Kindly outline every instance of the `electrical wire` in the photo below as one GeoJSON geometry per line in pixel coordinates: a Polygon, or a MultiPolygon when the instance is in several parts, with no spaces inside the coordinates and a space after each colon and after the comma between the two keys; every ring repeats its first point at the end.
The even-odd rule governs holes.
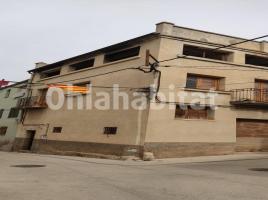
{"type": "MultiPolygon", "coordinates": [[[[209,49],[206,51],[213,52],[217,50],[219,50],[223,48],[227,48],[238,44],[242,44],[247,42],[252,41],[259,39],[265,38],[268,37],[268,35],[262,35],[264,36],[257,37],[250,39],[235,43],[228,45],[223,45],[223,46],[212,49],[209,49]]],[[[175,57],[168,59],[166,59],[158,61],[158,63],[166,62],[169,61],[176,60],[184,58],[186,58],[190,55],[184,55],[180,57],[175,57]]]]}
{"type": "MultiPolygon", "coordinates": [[[[120,86],[117,88],[122,89],[129,89],[131,90],[148,88],[149,86],[138,87],[130,86],[120,86]]],[[[224,84],[225,86],[228,85],[247,84],[256,83],[253,81],[248,81],[246,82],[242,82],[226,83],[224,84]]],[[[90,86],[93,88],[103,88],[112,89],[116,87],[109,86],[93,85],[90,86]]],[[[12,88],[25,89],[27,88],[27,86],[23,87],[8,86],[8,88],[12,88]]],[[[173,88],[182,89],[187,88],[184,86],[176,86],[173,88]]],[[[160,87],[160,89],[171,89],[168,87],[160,87]]],[[[41,83],[35,86],[40,86],[45,85],[47,84],[41,83]]],[[[259,77],[254,77],[257,78],[262,78],[262,76],[257,76],[259,77]]],[[[5,89],[5,87],[1,88],[0,90],[1,92],[1,89],[5,89]]],[[[69,80],[65,81],[67,82],[71,81],[69,80]]],[[[52,84],[57,84],[58,82],[54,83],[52,84]]],[[[189,68],[187,67],[181,67],[184,68],[189,68]]],[[[180,67],[179,65],[178,67],[180,67]]]]}
{"type": "MultiPolygon", "coordinates": [[[[175,102],[161,101],[161,99],[157,95],[160,89],[161,79],[161,71],[154,68],[154,71],[158,73],[158,84],[156,90],[155,99],[156,103],[172,104],[178,104],[181,102],[175,102]]],[[[235,43],[228,45],[224,45],[220,47],[215,48],[210,50],[212,52],[223,48],[227,48],[235,45],[245,43],[250,41],[254,41],[254,40],[263,38],[268,37],[268,35],[264,35],[264,36],[257,37],[252,39],[246,40],[236,43],[235,43]]],[[[158,66],[160,64],[158,63],[165,62],[175,60],[176,60],[188,57],[189,56],[185,55],[181,57],[177,57],[163,60],[157,62],[158,66]]],[[[226,106],[224,105],[217,105],[220,106],[226,106]]]]}
{"type": "MultiPolygon", "coordinates": [[[[150,73],[150,71],[147,71],[141,68],[145,66],[146,65],[142,65],[137,67],[132,67],[116,70],[104,73],[88,76],[75,79],[72,79],[61,81],[49,83],[49,84],[53,84],[66,83],[72,81],[82,80],[95,77],[106,75],[122,71],[129,70],[138,70],[143,72],[144,73],[150,73]]],[[[147,87],[135,87],[125,86],[121,86],[117,88],[132,89],[142,89],[147,87]]],[[[30,83],[30,85],[40,86],[43,85],[48,85],[45,83],[30,83]]],[[[93,86],[91,87],[98,88],[113,88],[115,87],[107,86],[93,86]]],[[[10,88],[13,86],[7,86],[10,88]]],[[[145,69],[147,69],[146,67],[145,69]]],[[[26,85],[25,87],[27,87],[26,85]]]]}
{"type": "Polygon", "coordinates": [[[165,67],[163,68],[170,67],[176,67],[190,69],[188,68],[201,69],[210,69],[221,70],[225,71],[223,70],[244,71],[260,71],[264,69],[256,69],[252,70],[240,69],[232,68],[229,66],[207,66],[197,65],[199,66],[193,65],[189,66],[175,65],[163,65],[158,67],[165,67]]]}
{"type": "MultiPolygon", "coordinates": [[[[188,57],[188,55],[184,55],[184,56],[167,59],[159,61],[158,61],[154,58],[157,61],[153,64],[152,63],[150,69],[148,68],[141,68],[147,66],[143,65],[136,67],[131,67],[113,71],[95,75],[84,77],[76,79],[69,80],[56,82],[50,83],[48,84],[54,84],[65,83],[67,82],[81,80],[99,76],[107,75],[110,74],[126,70],[133,69],[139,70],[145,73],[149,73],[153,71],[152,69],[154,69],[155,72],[155,65],[153,68],[152,65],[156,64],[160,67],[172,67],[171,65],[161,66],[158,65],[160,64],[159,63],[168,61],[180,59],[188,57]],[[143,70],[145,69],[149,69],[149,71],[143,70]]],[[[223,48],[227,48],[235,45],[245,43],[251,41],[252,41],[263,38],[268,37],[268,35],[263,35],[265,36],[262,36],[251,39],[246,40],[228,45],[223,45],[223,46],[208,50],[209,51],[213,52],[214,51],[219,50],[223,48]]],[[[183,68],[193,68],[210,69],[213,67],[211,66],[207,67],[201,66],[192,66],[186,67],[186,66],[183,68]]],[[[258,71],[263,69],[254,70],[228,69],[227,69],[215,69],[218,70],[229,70],[248,71],[258,71]]],[[[101,88],[112,88],[114,87],[104,86],[91,86],[96,88],[98,87],[101,88]]],[[[31,85],[46,85],[43,83],[28,83],[31,85]]],[[[120,88],[137,89],[141,89],[143,88],[125,87],[119,87],[120,88]]],[[[158,70],[157,69],[158,73],[162,73],[158,70]]],[[[11,81],[9,81],[15,83],[17,82],[11,81]]],[[[219,66],[217,67],[221,67],[223,66],[219,66]]],[[[102,66],[105,67],[107,66],[102,66]]],[[[8,86],[11,87],[13,86],[8,86]]]]}
{"type": "Polygon", "coordinates": [[[213,49],[212,52],[218,50],[222,48],[226,48],[231,47],[235,45],[242,44],[247,42],[254,41],[260,39],[262,39],[268,37],[268,35],[264,35],[262,36],[257,37],[250,39],[244,40],[240,42],[235,43],[228,45],[224,45],[224,46],[213,49]]]}
{"type": "MultiPolygon", "coordinates": [[[[140,87],[126,86],[120,86],[117,88],[124,89],[141,89],[149,87],[147,86],[140,87]]],[[[184,66],[174,65],[170,67],[190,68],[197,68],[206,69],[206,67],[200,66],[186,66],[188,67],[184,66]]],[[[256,83],[254,82],[237,82],[235,83],[225,83],[225,85],[230,85],[245,84],[256,83]]],[[[115,88],[111,86],[105,86],[97,85],[95,86],[93,85],[90,87],[95,88],[115,88]]],[[[8,86],[8,88],[15,88],[24,89],[24,87],[8,86]]],[[[39,86],[43,85],[47,85],[44,83],[37,83],[36,86],[39,85],[39,86]]],[[[88,78],[89,77],[84,77],[80,79],[72,79],[75,80],[79,80],[88,78]]],[[[164,87],[160,87],[160,89],[171,89],[166,87],[164,87]]],[[[260,71],[261,69],[257,70],[244,70],[247,71],[260,71]]],[[[174,88],[179,88],[181,89],[186,88],[182,86],[180,87],[176,87],[174,88]]],[[[50,83],[53,84],[57,84],[62,82],[53,82],[55,83],[50,83]]],[[[213,68],[218,67],[224,67],[222,66],[213,66],[213,68]]],[[[68,82],[73,80],[67,80],[63,82],[68,82]]],[[[254,77],[257,78],[261,78],[261,76],[257,76],[259,77],[254,77]]],[[[112,72],[108,72],[110,73],[114,73],[114,71],[112,72]]],[[[4,87],[0,89],[4,89],[6,87],[4,87]]],[[[220,69],[215,69],[218,70],[222,70],[220,69]]],[[[147,69],[149,68],[145,68],[143,69],[147,69]]],[[[161,67],[163,66],[158,66],[161,67]]],[[[136,68],[131,68],[134,69],[136,68]]],[[[224,70],[226,69],[221,69],[224,70]]],[[[27,87],[26,85],[25,88],[27,87]]],[[[209,69],[211,69],[210,67],[209,69]]]]}

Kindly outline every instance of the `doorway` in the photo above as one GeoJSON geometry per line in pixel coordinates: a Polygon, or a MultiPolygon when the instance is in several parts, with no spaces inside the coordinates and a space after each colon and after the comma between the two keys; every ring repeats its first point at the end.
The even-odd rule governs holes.
{"type": "Polygon", "coordinates": [[[33,143],[36,132],[35,130],[27,130],[26,136],[23,147],[23,150],[28,150],[29,152],[32,148],[33,143]]]}
{"type": "Polygon", "coordinates": [[[267,139],[268,137],[268,120],[252,119],[237,119],[236,124],[236,131],[237,137],[236,150],[240,152],[250,152],[263,151],[267,151],[268,149],[267,139]]]}

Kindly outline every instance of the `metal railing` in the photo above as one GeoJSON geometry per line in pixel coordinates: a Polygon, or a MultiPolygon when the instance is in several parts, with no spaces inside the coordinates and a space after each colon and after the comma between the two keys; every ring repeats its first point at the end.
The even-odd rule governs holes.
{"type": "Polygon", "coordinates": [[[19,99],[18,104],[17,102],[17,107],[22,108],[46,108],[47,106],[45,99],[46,98],[43,98],[39,96],[30,96],[32,97],[28,97],[19,99]]]}
{"type": "Polygon", "coordinates": [[[264,89],[250,88],[246,88],[242,89],[236,89],[231,91],[231,102],[248,102],[255,103],[253,102],[260,103],[268,103],[268,89],[264,89]]]}

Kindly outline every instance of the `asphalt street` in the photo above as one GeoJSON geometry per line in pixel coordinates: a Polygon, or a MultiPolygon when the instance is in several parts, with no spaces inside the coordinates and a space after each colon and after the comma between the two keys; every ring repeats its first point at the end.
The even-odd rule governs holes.
{"type": "Polygon", "coordinates": [[[141,199],[146,200],[162,200],[166,199],[177,200],[230,200],[268,200],[268,160],[266,156],[262,158],[227,161],[216,161],[188,163],[180,163],[164,161],[150,163],[142,161],[117,161],[86,158],[46,155],[19,153],[8,153],[0,152],[0,200],[79,200],[137,200],[141,199]]]}

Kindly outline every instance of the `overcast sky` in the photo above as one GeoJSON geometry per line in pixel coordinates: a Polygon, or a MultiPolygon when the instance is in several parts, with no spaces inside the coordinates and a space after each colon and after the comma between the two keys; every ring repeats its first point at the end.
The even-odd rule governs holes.
{"type": "Polygon", "coordinates": [[[87,52],[99,48],[151,32],[155,31],[155,23],[162,21],[169,21],[178,25],[247,38],[251,38],[263,35],[268,34],[268,28],[267,24],[268,14],[268,0],[226,0],[222,1],[212,0],[111,0],[11,0],[0,0],[0,79],[4,78],[7,80],[19,81],[29,77],[27,70],[34,68],[34,63],[41,61],[50,63],[87,52]]]}

